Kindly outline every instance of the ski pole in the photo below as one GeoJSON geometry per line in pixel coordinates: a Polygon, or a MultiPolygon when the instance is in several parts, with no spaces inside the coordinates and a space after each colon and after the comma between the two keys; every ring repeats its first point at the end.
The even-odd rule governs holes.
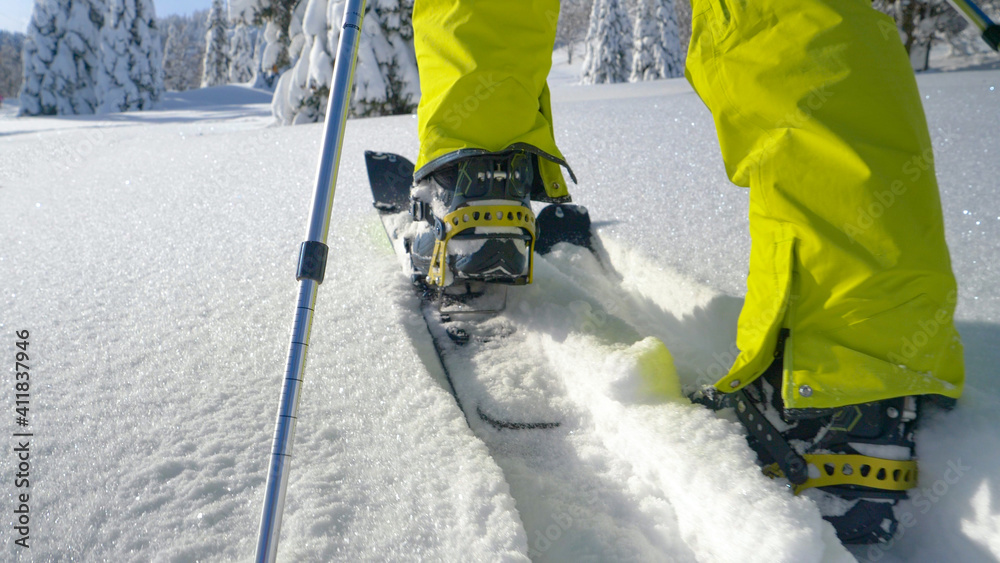
{"type": "Polygon", "coordinates": [[[324,278],[328,248],[326,244],[338,170],[365,5],[365,0],[347,0],[337,52],[312,205],[306,240],[301,244],[296,277],[299,289],[284,380],[279,403],[255,558],[257,562],[274,562],[276,557],[298,406],[318,286],[324,278]]]}
{"type": "Polygon", "coordinates": [[[1000,51],[1000,25],[995,23],[971,0],[948,0],[950,4],[966,18],[969,22],[978,27],[982,34],[982,38],[995,50],[1000,51]]]}

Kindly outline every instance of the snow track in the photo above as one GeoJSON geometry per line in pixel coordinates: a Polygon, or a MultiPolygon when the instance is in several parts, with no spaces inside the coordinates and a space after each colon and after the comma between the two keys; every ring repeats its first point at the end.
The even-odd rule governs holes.
{"type": "MultiPolygon", "coordinates": [[[[520,361],[532,366],[534,377],[521,380],[507,399],[516,404],[524,386],[542,387],[550,405],[534,411],[562,413],[563,425],[552,430],[497,430],[471,417],[473,431],[486,443],[509,484],[529,540],[529,556],[536,561],[565,561],[587,559],[602,561],[725,561],[738,552],[745,561],[819,561],[852,560],[810,502],[795,498],[760,474],[737,426],[689,403],[678,394],[666,400],[650,391],[639,364],[647,353],[643,330],[621,319],[671,318],[679,333],[686,320],[657,307],[637,289],[652,265],[636,254],[620,250],[614,253],[629,265],[616,273],[607,252],[602,266],[588,250],[563,244],[537,262],[535,283],[529,288],[511,288],[506,318],[518,329],[517,355],[520,361]]],[[[510,364],[491,357],[474,373],[451,372],[457,387],[464,376],[486,381],[510,372],[510,364]]],[[[675,295],[699,295],[710,302],[711,291],[676,276],[670,286],[675,295]]],[[[503,392],[495,387],[485,390],[487,396],[503,401],[503,392]]],[[[688,356],[711,353],[711,349],[688,347],[688,356]]]]}

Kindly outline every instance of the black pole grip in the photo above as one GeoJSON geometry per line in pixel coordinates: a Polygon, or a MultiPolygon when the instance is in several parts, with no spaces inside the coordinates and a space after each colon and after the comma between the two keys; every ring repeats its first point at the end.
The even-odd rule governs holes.
{"type": "Polygon", "coordinates": [[[324,279],[328,253],[328,246],[322,242],[314,241],[306,241],[301,244],[296,277],[297,282],[305,279],[309,279],[321,284],[324,279]]]}
{"type": "Polygon", "coordinates": [[[985,29],[982,35],[983,39],[996,51],[1000,51],[1000,24],[992,24],[985,29]]]}

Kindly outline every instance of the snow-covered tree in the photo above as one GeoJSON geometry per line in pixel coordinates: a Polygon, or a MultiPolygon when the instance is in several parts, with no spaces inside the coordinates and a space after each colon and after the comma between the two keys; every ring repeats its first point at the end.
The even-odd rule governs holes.
{"type": "Polygon", "coordinates": [[[555,43],[556,47],[566,47],[567,53],[567,63],[572,64],[574,52],[578,44],[586,38],[589,20],[594,0],[563,0],[560,4],[560,11],[557,25],[555,43]]]}
{"type": "MultiPolygon", "coordinates": [[[[928,69],[930,49],[934,41],[947,40],[960,34],[966,26],[964,19],[944,0],[877,0],[872,4],[875,8],[893,17],[897,25],[899,34],[909,56],[914,69],[919,71],[928,69]]],[[[986,1],[982,6],[989,6],[986,1]]]]}
{"type": "Polygon", "coordinates": [[[22,33],[4,31],[0,30],[0,97],[7,98],[12,98],[17,96],[20,90],[22,81],[23,64],[21,54],[25,37],[22,33]]]}
{"type": "Polygon", "coordinates": [[[589,84],[628,82],[632,60],[631,53],[632,32],[627,13],[622,0],[595,0],[591,14],[590,25],[586,42],[586,55],[583,67],[582,82],[589,84]]]}
{"type": "Polygon", "coordinates": [[[109,7],[101,33],[100,63],[97,68],[97,88],[99,100],[99,111],[105,113],[149,109],[158,102],[164,89],[163,79],[162,48],[152,0],[109,0],[109,7]]]}
{"type": "Polygon", "coordinates": [[[254,54],[256,39],[256,30],[242,20],[238,20],[230,41],[230,54],[229,81],[233,83],[245,83],[253,80],[257,67],[254,54]]]}
{"type": "Polygon", "coordinates": [[[686,54],[688,50],[690,40],[692,33],[692,7],[689,1],[684,0],[675,3],[675,10],[677,18],[678,29],[678,33],[680,40],[681,51],[684,55],[686,61],[686,54]]]}
{"type": "MultiPolygon", "coordinates": [[[[356,69],[351,111],[355,115],[364,116],[406,113],[413,111],[419,99],[419,86],[413,44],[411,13],[412,0],[372,0],[364,19],[356,69]]],[[[291,52],[297,55],[294,66],[280,77],[272,105],[275,117],[284,124],[315,122],[324,119],[345,5],[344,0],[309,0],[305,8],[294,13],[289,29],[291,52]]]]}
{"type": "MultiPolygon", "coordinates": [[[[302,0],[290,15],[290,19],[284,35],[287,39],[287,52],[290,57],[294,52],[294,58],[289,59],[290,64],[306,56],[306,64],[287,68],[276,76],[275,93],[272,99],[272,114],[283,124],[293,123],[299,114],[304,114],[301,122],[314,122],[319,112],[318,106],[319,99],[315,95],[309,101],[310,92],[305,87],[309,70],[308,62],[313,38],[306,35],[303,30],[303,22],[307,11],[316,9],[311,0],[302,0]],[[304,107],[311,109],[306,112],[294,112],[293,108],[300,109],[304,107]]],[[[265,31],[265,38],[268,42],[262,63],[267,66],[283,44],[280,36],[275,36],[273,21],[269,21],[265,31]]],[[[326,56],[332,62],[332,58],[324,51],[315,58],[326,56]]],[[[339,28],[333,31],[339,38],[339,28]]],[[[279,69],[276,62],[271,70],[279,69]]],[[[315,20],[319,14],[311,19],[315,20]]]]}
{"type": "Polygon", "coordinates": [[[241,13],[254,15],[251,21],[256,25],[264,25],[264,47],[260,51],[261,67],[262,71],[257,78],[264,81],[269,87],[274,87],[278,79],[292,64],[292,52],[299,52],[292,49],[292,23],[295,12],[299,12],[298,25],[301,30],[301,14],[305,9],[308,0],[232,0],[241,13]]]}
{"type": "Polygon", "coordinates": [[[164,58],[163,62],[164,70],[164,83],[166,89],[178,91],[186,89],[178,86],[179,81],[176,73],[183,61],[181,55],[183,51],[181,32],[176,24],[171,24],[167,29],[164,50],[164,58]]]}
{"type": "Polygon", "coordinates": [[[201,84],[205,54],[205,37],[207,30],[208,10],[203,10],[188,16],[169,16],[160,21],[160,29],[167,29],[164,48],[164,83],[166,90],[181,91],[198,88],[201,84]]]}
{"type": "Polygon", "coordinates": [[[352,112],[356,115],[365,116],[389,115],[413,112],[419,97],[419,82],[413,45],[412,12],[413,0],[372,0],[373,7],[363,25],[363,42],[366,48],[359,48],[358,68],[355,74],[355,88],[352,100],[352,112]]]}
{"type": "Polygon", "coordinates": [[[257,31],[256,36],[254,54],[254,80],[252,86],[259,89],[273,89],[277,81],[277,76],[270,73],[264,63],[264,54],[267,47],[267,42],[264,29],[260,27],[254,27],[257,31]]]}
{"type": "Polygon", "coordinates": [[[206,46],[203,70],[202,86],[207,87],[223,85],[228,83],[229,73],[229,50],[228,25],[225,7],[225,0],[214,0],[208,19],[208,29],[206,33],[206,46]]]}
{"type": "Polygon", "coordinates": [[[640,0],[633,30],[633,54],[630,81],[652,80],[677,77],[683,75],[684,54],[682,53],[678,33],[677,19],[673,0],[640,0]]]}
{"type": "Polygon", "coordinates": [[[26,115],[53,115],[90,114],[96,111],[98,104],[94,81],[96,67],[98,63],[99,33],[105,17],[105,6],[103,0],[36,0],[23,49],[23,84],[21,92],[21,114],[26,115]]]}

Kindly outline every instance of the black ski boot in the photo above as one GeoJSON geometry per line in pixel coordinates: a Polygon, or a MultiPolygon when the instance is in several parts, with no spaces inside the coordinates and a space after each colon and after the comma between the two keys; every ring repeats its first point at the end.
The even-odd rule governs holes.
{"type": "Polygon", "coordinates": [[[786,409],[780,394],[784,342],[787,330],[779,340],[779,352],[771,366],[762,376],[738,392],[713,396],[717,407],[733,406],[740,421],[747,429],[749,446],[756,452],[766,474],[774,478],[787,478],[795,494],[802,492],[816,501],[825,519],[832,523],[840,540],[846,544],[866,544],[889,541],[899,526],[892,507],[907,495],[906,491],[916,486],[917,474],[913,436],[918,415],[917,397],[905,397],[828,409],[786,409]]]}
{"type": "Polygon", "coordinates": [[[424,224],[423,228],[411,238],[409,250],[413,267],[425,276],[429,285],[448,286],[457,280],[478,281],[519,285],[530,283],[532,250],[535,238],[535,217],[530,206],[530,192],[536,173],[533,155],[519,150],[511,150],[498,153],[486,153],[463,158],[434,171],[414,186],[411,192],[411,212],[415,224],[424,224]]]}

